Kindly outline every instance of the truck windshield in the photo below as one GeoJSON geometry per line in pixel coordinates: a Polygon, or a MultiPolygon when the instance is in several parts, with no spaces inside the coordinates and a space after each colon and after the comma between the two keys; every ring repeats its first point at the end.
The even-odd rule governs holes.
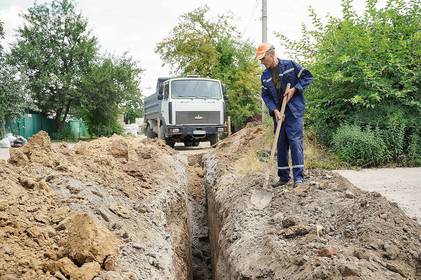
{"type": "Polygon", "coordinates": [[[199,98],[220,99],[221,97],[221,90],[220,85],[217,81],[199,80],[177,80],[171,82],[171,94],[172,98],[199,98]]]}

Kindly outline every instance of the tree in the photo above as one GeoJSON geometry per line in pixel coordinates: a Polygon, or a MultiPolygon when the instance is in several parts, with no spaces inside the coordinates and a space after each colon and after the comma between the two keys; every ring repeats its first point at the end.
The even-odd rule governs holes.
{"type": "MultiPolygon", "coordinates": [[[[24,83],[22,82],[16,67],[10,64],[7,58],[7,54],[3,50],[2,46],[0,44],[0,137],[3,137],[5,133],[5,123],[7,119],[11,119],[20,115],[23,111],[29,104],[29,98],[27,93],[25,90],[24,83]]],[[[0,20],[0,38],[3,38],[3,25],[0,20]]]]}
{"type": "Polygon", "coordinates": [[[179,23],[175,26],[167,37],[157,44],[156,51],[160,56],[165,65],[169,66],[174,74],[185,75],[199,75],[205,77],[210,77],[222,80],[227,85],[228,93],[228,114],[233,115],[233,120],[236,125],[243,125],[247,117],[253,116],[259,112],[260,90],[259,67],[254,57],[254,49],[251,43],[241,39],[239,34],[232,22],[232,15],[220,15],[213,19],[208,16],[209,8],[204,6],[182,15],[179,23]]]}
{"type": "Polygon", "coordinates": [[[75,12],[75,6],[71,0],[54,0],[49,4],[34,4],[23,16],[25,24],[17,30],[18,36],[17,41],[12,48],[12,56],[22,75],[28,79],[30,90],[35,103],[43,114],[55,116],[59,129],[63,128],[64,123],[72,107],[77,107],[81,98],[81,79],[89,70],[96,56],[97,50],[96,40],[87,29],[87,20],[79,13],[75,12]]]}
{"type": "Polygon", "coordinates": [[[127,101],[124,109],[125,113],[124,114],[125,122],[128,123],[134,123],[136,120],[136,118],[141,118],[144,114],[144,106],[142,97],[140,95],[136,94],[136,96],[133,96],[133,98],[127,101]]]}
{"type": "Polygon", "coordinates": [[[83,77],[82,82],[82,89],[84,93],[80,113],[83,119],[88,125],[90,133],[97,136],[108,136],[122,131],[119,121],[119,117],[125,113],[129,107],[135,111],[141,109],[135,104],[141,104],[141,93],[139,89],[140,80],[139,76],[143,70],[137,64],[137,63],[127,56],[117,58],[108,57],[100,59],[92,68],[88,74],[83,77]]]}
{"type": "Polygon", "coordinates": [[[420,50],[421,40],[421,3],[417,1],[389,0],[384,8],[376,8],[377,0],[366,0],[366,8],[364,14],[359,17],[352,8],[352,0],[342,0],[343,18],[329,17],[325,25],[310,8],[310,14],[313,19],[313,29],[304,28],[304,37],[297,41],[292,41],[278,33],[278,36],[292,54],[308,65],[315,77],[315,82],[306,93],[309,102],[307,123],[313,126],[326,144],[330,145],[337,129],[347,123],[351,123],[376,133],[377,139],[382,139],[387,145],[389,159],[402,163],[404,158],[421,162],[419,156],[421,152],[421,131],[418,126],[421,121],[421,54],[420,50]]]}

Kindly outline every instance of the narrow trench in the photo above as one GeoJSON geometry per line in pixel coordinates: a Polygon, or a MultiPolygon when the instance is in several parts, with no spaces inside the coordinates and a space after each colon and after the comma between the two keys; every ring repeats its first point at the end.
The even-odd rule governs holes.
{"type": "Polygon", "coordinates": [[[209,239],[207,204],[206,193],[203,182],[203,176],[204,172],[202,164],[202,154],[188,155],[188,182],[189,204],[189,208],[191,220],[192,244],[192,270],[193,280],[211,280],[212,276],[211,255],[209,239]]]}
{"type": "Polygon", "coordinates": [[[417,263],[416,261],[416,266],[415,279],[421,279],[421,256],[419,256],[417,263]]]}

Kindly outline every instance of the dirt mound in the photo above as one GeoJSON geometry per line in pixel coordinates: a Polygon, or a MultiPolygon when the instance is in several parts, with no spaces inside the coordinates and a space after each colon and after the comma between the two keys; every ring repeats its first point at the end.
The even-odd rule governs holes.
{"type": "MultiPolygon", "coordinates": [[[[65,230],[65,219],[74,212],[56,200],[54,192],[44,180],[39,180],[25,172],[17,172],[9,165],[0,163],[0,191],[2,199],[0,203],[0,253],[2,257],[0,261],[0,279],[46,279],[48,275],[63,275],[78,279],[88,279],[83,275],[91,275],[87,272],[96,267],[94,276],[99,272],[102,262],[99,263],[95,260],[90,264],[80,268],[72,261],[66,257],[67,239],[71,237],[70,233],[65,230]],[[70,271],[67,267],[74,267],[70,271]]],[[[99,248],[108,244],[108,240],[102,240],[97,243],[99,248]]],[[[116,251],[116,243],[113,250],[116,251]]]]}
{"type": "MultiPolygon", "coordinates": [[[[218,145],[214,152],[205,157],[206,172],[205,177],[208,197],[213,263],[213,270],[217,279],[225,279],[226,274],[236,279],[421,279],[421,227],[413,220],[407,217],[396,204],[388,201],[379,194],[361,191],[339,176],[329,172],[318,170],[307,170],[305,186],[293,190],[291,183],[283,188],[273,189],[269,186],[264,186],[264,176],[269,164],[258,159],[266,159],[263,152],[270,142],[265,129],[261,127],[252,125],[240,131],[218,145]]],[[[275,180],[275,167],[271,172],[271,179],[275,180]]]]}
{"type": "Polygon", "coordinates": [[[66,237],[63,243],[65,250],[64,254],[67,256],[78,265],[81,266],[85,263],[95,261],[102,264],[108,259],[114,258],[117,253],[117,239],[109,231],[99,224],[96,223],[90,216],[86,214],[78,214],[73,216],[64,226],[68,228],[66,237]]]}
{"type": "Polygon", "coordinates": [[[12,150],[8,163],[0,162],[0,279],[94,279],[164,279],[187,278],[189,258],[184,252],[189,241],[185,206],[186,174],[182,164],[174,156],[175,152],[160,141],[144,141],[116,136],[78,143],[73,147],[67,144],[51,144],[48,134],[41,132],[33,137],[24,147],[12,150]],[[183,242],[179,248],[177,242],[183,242]]]}

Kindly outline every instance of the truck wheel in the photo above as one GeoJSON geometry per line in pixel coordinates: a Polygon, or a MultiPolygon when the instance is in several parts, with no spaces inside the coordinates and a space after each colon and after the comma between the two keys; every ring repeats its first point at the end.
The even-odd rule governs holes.
{"type": "Polygon", "coordinates": [[[175,144],[175,141],[167,139],[165,141],[166,145],[171,146],[169,147],[174,148],[175,144]]]}
{"type": "Polygon", "coordinates": [[[217,143],[219,139],[218,138],[218,134],[213,134],[215,135],[209,135],[209,138],[208,138],[210,142],[211,146],[216,144],[217,143]]]}
{"type": "Polygon", "coordinates": [[[147,138],[151,139],[156,137],[156,134],[155,134],[150,126],[147,126],[146,133],[147,138]]]}
{"type": "Polygon", "coordinates": [[[191,141],[184,141],[185,148],[186,147],[188,147],[193,146],[193,142],[191,141]]]}

